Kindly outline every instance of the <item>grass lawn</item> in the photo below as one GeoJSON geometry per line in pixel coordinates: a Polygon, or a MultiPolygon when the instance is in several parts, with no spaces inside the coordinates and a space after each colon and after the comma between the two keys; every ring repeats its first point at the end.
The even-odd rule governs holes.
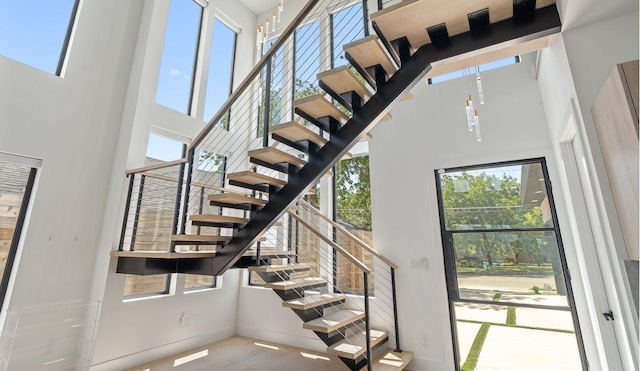
{"type": "Polygon", "coordinates": [[[501,276],[548,276],[554,274],[552,264],[521,264],[505,263],[505,264],[490,266],[486,268],[479,268],[458,266],[457,269],[458,274],[463,275],[478,275],[501,276]]]}

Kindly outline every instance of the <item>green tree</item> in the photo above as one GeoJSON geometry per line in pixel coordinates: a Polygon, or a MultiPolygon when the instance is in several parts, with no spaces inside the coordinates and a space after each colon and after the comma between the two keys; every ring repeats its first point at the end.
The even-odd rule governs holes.
{"type": "Polygon", "coordinates": [[[371,193],[370,184],[369,155],[342,160],[336,165],[336,181],[337,215],[339,219],[363,230],[371,231],[371,193]]]}
{"type": "Polygon", "coordinates": [[[543,233],[509,233],[509,228],[524,227],[540,227],[544,225],[540,207],[527,208],[522,206],[519,180],[513,177],[505,175],[501,178],[484,174],[474,175],[464,172],[454,175],[445,174],[441,177],[442,195],[445,211],[445,222],[447,230],[481,229],[505,229],[500,233],[490,232],[457,234],[454,244],[458,253],[465,255],[480,255],[491,265],[497,259],[504,262],[507,257],[512,257],[517,265],[525,255],[540,263],[544,261],[543,247],[547,245],[543,233]]]}

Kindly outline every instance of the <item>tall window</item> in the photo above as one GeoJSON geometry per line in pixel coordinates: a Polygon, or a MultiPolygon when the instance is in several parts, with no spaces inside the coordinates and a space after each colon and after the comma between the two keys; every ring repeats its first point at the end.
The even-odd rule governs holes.
{"type": "Polygon", "coordinates": [[[320,45],[320,21],[315,21],[304,26],[296,30],[294,40],[295,47],[294,72],[294,100],[297,99],[319,93],[316,76],[320,71],[321,50],[320,45]]]}
{"type": "Polygon", "coordinates": [[[172,0],[171,3],[165,37],[161,66],[156,94],[156,102],[169,108],[185,114],[190,114],[193,91],[194,78],[201,21],[203,12],[203,8],[192,0],[172,0]]]}
{"type": "MultiPolygon", "coordinates": [[[[206,87],[206,96],[204,106],[204,119],[206,123],[213,117],[228,98],[231,93],[233,77],[233,70],[236,42],[236,33],[223,23],[216,18],[214,22],[209,61],[208,77],[206,87]]],[[[229,111],[227,113],[217,125],[217,127],[228,129],[229,125],[229,111]]]]}
{"type": "Polygon", "coordinates": [[[332,49],[332,63],[334,68],[347,64],[347,62],[344,56],[343,45],[364,37],[364,26],[362,14],[362,2],[356,4],[345,8],[335,13],[331,14],[332,49]]]}
{"type": "Polygon", "coordinates": [[[67,53],[69,40],[75,20],[78,0],[36,0],[30,1],[0,0],[0,55],[4,56],[52,74],[61,75],[65,57],[67,53]]]}
{"type": "MultiPolygon", "coordinates": [[[[284,114],[283,110],[285,109],[283,96],[285,87],[284,86],[285,80],[283,51],[284,47],[281,47],[273,56],[269,64],[262,70],[262,93],[260,110],[258,122],[257,137],[262,137],[264,132],[264,122],[265,118],[264,111],[268,104],[269,112],[267,118],[270,125],[275,125],[280,124],[284,114]],[[267,68],[269,68],[270,78],[269,84],[267,84],[267,68]],[[269,89],[267,92],[267,86],[269,89]]],[[[263,49],[263,54],[268,52],[277,40],[277,37],[269,40],[265,41],[263,49]]]]}
{"type": "MultiPolygon", "coordinates": [[[[369,159],[369,154],[349,159],[342,160],[337,163],[335,169],[335,221],[361,240],[370,245],[372,244],[371,193],[369,159]]],[[[341,255],[336,255],[336,279],[338,288],[344,292],[355,294],[364,294],[364,283],[358,269],[351,264],[341,255]]],[[[336,233],[337,243],[342,246],[350,253],[369,267],[375,268],[373,262],[373,256],[369,253],[364,251],[349,238],[341,233],[336,233]]],[[[374,278],[369,281],[369,292],[374,293],[374,278]]]]}
{"type": "Polygon", "coordinates": [[[536,159],[499,164],[441,170],[437,172],[441,223],[446,275],[458,369],[500,369],[505,364],[526,366],[533,369],[551,369],[574,370],[581,369],[584,352],[561,240],[544,160],[536,159]],[[531,344],[535,344],[538,354],[562,354],[562,357],[530,357],[531,344]],[[509,352],[502,352],[498,360],[494,355],[496,350],[505,348],[508,343],[509,352]]]}
{"type": "MultiPolygon", "coordinates": [[[[176,173],[169,171],[165,174],[160,172],[156,178],[150,174],[145,177],[144,182],[140,187],[142,189],[141,200],[136,206],[136,210],[134,215],[136,227],[135,250],[167,251],[169,247],[167,237],[171,235],[173,220],[176,183],[167,179],[176,178],[176,173]]],[[[126,275],[124,295],[126,299],[164,294],[169,293],[170,274],[161,274],[145,276],[126,275]]],[[[183,157],[186,144],[177,140],[151,133],[149,138],[145,160],[145,165],[151,165],[176,160],[183,157]]]]}

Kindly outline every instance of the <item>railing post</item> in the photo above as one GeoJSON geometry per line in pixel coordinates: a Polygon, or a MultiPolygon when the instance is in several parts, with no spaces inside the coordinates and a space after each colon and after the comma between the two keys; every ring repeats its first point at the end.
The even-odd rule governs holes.
{"type": "Polygon", "coordinates": [[[144,191],[145,177],[143,174],[140,178],[140,183],[138,192],[138,196],[136,204],[136,208],[134,216],[134,220],[130,247],[130,251],[135,251],[135,243],[138,226],[143,194],[144,191]]]}
{"type": "Polygon", "coordinates": [[[394,320],[395,332],[396,347],[395,352],[403,352],[400,346],[399,329],[398,313],[397,306],[396,284],[395,279],[395,269],[390,266],[391,274],[392,295],[393,301],[394,320]]]}
{"type": "Polygon", "coordinates": [[[127,225],[128,221],[128,217],[133,187],[135,175],[134,173],[126,175],[129,177],[129,183],[128,192],[126,200],[124,214],[122,227],[118,251],[123,251],[123,248],[126,230],[127,225]]]}
{"type": "MultiPolygon", "coordinates": [[[[180,212],[180,206],[182,195],[182,182],[184,174],[184,170],[185,164],[181,162],[179,169],[176,197],[174,208],[174,213],[172,227],[172,236],[177,234],[180,212]]],[[[173,240],[170,244],[170,252],[175,252],[175,243],[173,240]]]]}
{"type": "MultiPolygon", "coordinates": [[[[203,213],[204,200],[205,196],[205,189],[204,187],[200,187],[199,204],[198,213],[201,214],[203,213]]],[[[201,231],[201,226],[197,226],[197,234],[200,235],[201,231]]],[[[194,250],[199,251],[200,250],[200,246],[196,245],[194,250]]]]}
{"type": "MultiPolygon", "coordinates": [[[[363,14],[364,30],[364,36],[370,36],[369,23],[368,4],[368,0],[362,0],[362,10],[363,14]]],[[[378,0],[379,5],[378,5],[380,8],[380,2],[383,0],[378,0]]]]}
{"type": "Polygon", "coordinates": [[[185,192],[185,197],[183,205],[182,219],[181,224],[181,233],[185,235],[186,229],[187,217],[189,205],[190,191],[191,186],[193,169],[194,159],[194,152],[195,152],[194,148],[190,148],[188,155],[188,168],[186,181],[185,192]]]}
{"type": "Polygon", "coordinates": [[[368,274],[364,271],[364,297],[365,319],[366,348],[367,370],[372,371],[372,364],[371,341],[370,327],[369,308],[369,295],[368,274]]]}
{"type": "Polygon", "coordinates": [[[269,147],[269,138],[270,116],[271,112],[270,108],[271,96],[271,74],[272,60],[273,59],[269,58],[266,63],[265,84],[265,90],[264,88],[265,96],[265,107],[263,115],[263,147],[269,147]]]}

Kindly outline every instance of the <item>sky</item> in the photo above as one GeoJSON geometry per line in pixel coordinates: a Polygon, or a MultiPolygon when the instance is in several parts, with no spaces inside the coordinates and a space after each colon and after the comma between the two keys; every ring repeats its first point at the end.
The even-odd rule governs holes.
{"type": "Polygon", "coordinates": [[[151,133],[149,138],[146,156],[159,160],[167,162],[177,160],[182,158],[182,150],[184,145],[182,142],[159,135],[151,133]]]}
{"type": "MultiPolygon", "coordinates": [[[[436,83],[443,82],[449,80],[458,78],[463,77],[463,72],[475,75],[475,68],[470,68],[472,69],[461,70],[438,76],[431,78],[431,82],[435,84],[436,83]]],[[[485,64],[479,66],[480,72],[498,68],[516,63],[515,61],[515,57],[509,57],[504,59],[499,60],[485,64]]]]}
{"type": "Polygon", "coordinates": [[[0,0],[0,55],[34,67],[52,74],[56,72],[75,0],[33,0],[29,1],[13,0],[0,0]]]}
{"type": "Polygon", "coordinates": [[[156,94],[156,102],[184,114],[189,114],[190,99],[197,48],[198,37],[200,32],[200,22],[203,8],[193,1],[187,0],[177,1],[175,0],[171,2],[163,50],[161,66],[156,94]]]}

